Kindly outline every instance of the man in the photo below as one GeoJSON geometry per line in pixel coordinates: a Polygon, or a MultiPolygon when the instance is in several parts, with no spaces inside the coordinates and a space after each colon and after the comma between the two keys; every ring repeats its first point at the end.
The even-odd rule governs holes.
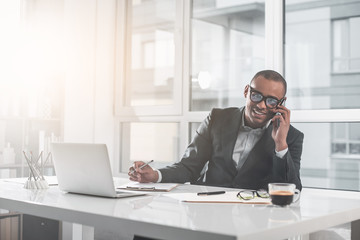
{"type": "Polygon", "coordinates": [[[134,163],[129,172],[130,180],[141,182],[170,182],[199,184],[248,189],[266,189],[269,182],[283,182],[294,183],[300,191],[302,187],[299,172],[304,134],[290,125],[290,110],[282,105],[286,98],[287,85],[285,79],[277,72],[270,70],[265,70],[257,73],[245,88],[244,93],[246,100],[246,106],[239,108],[213,109],[209,115],[199,127],[193,140],[187,148],[180,162],[158,170],[154,170],[149,166],[139,169],[144,163],[140,161],[134,163]],[[131,174],[132,169],[136,171],[131,174]]]}

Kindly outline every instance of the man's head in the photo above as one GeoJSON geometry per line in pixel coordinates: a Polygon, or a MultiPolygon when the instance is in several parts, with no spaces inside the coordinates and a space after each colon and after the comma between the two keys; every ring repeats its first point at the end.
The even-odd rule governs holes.
{"type": "Polygon", "coordinates": [[[286,100],[287,85],[285,79],[278,73],[272,70],[264,70],[255,74],[249,85],[246,86],[244,90],[244,95],[246,99],[245,116],[245,124],[250,127],[255,128],[259,128],[264,126],[274,115],[276,111],[276,107],[281,104],[282,101],[286,100]]]}

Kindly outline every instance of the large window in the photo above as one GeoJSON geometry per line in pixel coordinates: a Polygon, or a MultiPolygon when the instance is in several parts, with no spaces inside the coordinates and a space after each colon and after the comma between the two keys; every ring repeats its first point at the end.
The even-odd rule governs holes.
{"type": "Polygon", "coordinates": [[[177,116],[181,115],[182,85],[182,44],[181,40],[182,32],[182,1],[176,0],[131,0],[127,1],[118,1],[118,27],[117,40],[118,58],[117,92],[116,111],[120,119],[120,156],[122,160],[119,165],[119,171],[126,172],[133,161],[155,159],[152,166],[159,167],[167,165],[179,158],[179,146],[180,126],[178,117],[167,118],[170,116],[177,116]]]}
{"type": "Polygon", "coordinates": [[[360,1],[332,1],[327,3],[322,1],[296,1],[288,0],[286,3],[286,21],[285,30],[286,48],[285,75],[288,82],[288,97],[287,106],[293,109],[333,109],[356,108],[360,108],[360,67],[359,62],[360,50],[358,42],[360,41],[360,34],[358,30],[360,26],[359,15],[360,17],[360,1]]]}
{"type": "Polygon", "coordinates": [[[121,42],[127,51],[125,59],[132,59],[124,64],[126,74],[117,76],[122,82],[120,95],[127,100],[121,104],[117,104],[117,109],[123,110],[128,106],[132,111],[119,111],[118,117],[122,130],[120,139],[122,152],[131,151],[122,158],[123,165],[120,171],[126,172],[129,163],[135,160],[148,160],[149,156],[158,157],[161,164],[167,164],[178,161],[194,134],[200,123],[214,107],[242,106],[245,102],[243,95],[243,89],[257,71],[270,68],[281,72],[288,81],[288,98],[286,105],[292,112],[292,124],[305,134],[301,171],[301,176],[305,186],[360,190],[360,110],[360,101],[359,32],[360,0],[334,1],[301,0],[269,1],[219,0],[165,1],[160,0],[144,1],[133,1],[124,22],[131,33],[131,39],[121,42]],[[156,64],[159,57],[166,60],[167,70],[162,72],[162,76],[172,77],[175,88],[168,87],[166,93],[153,91],[156,84],[165,84],[165,78],[153,78],[155,69],[165,69],[156,64]],[[146,25],[132,25],[132,19],[142,6],[157,10],[139,17],[146,25]],[[163,149],[153,147],[146,141],[159,141],[156,136],[167,139],[166,151],[162,154],[163,149]],[[160,21],[151,21],[147,17],[162,16],[160,5],[167,6],[167,15],[160,21]],[[176,111],[154,108],[161,104],[172,106],[176,111]],[[158,29],[159,35],[147,32],[144,38],[145,29],[158,29]],[[152,71],[134,78],[137,71],[145,73],[148,69],[152,71]],[[156,49],[166,49],[167,53],[163,54],[156,49]],[[150,40],[140,43],[140,38],[150,40]],[[177,33],[182,33],[181,37],[177,39],[177,33]],[[140,105],[148,107],[139,110],[140,105]],[[155,131],[166,131],[161,134],[155,131]],[[135,143],[141,148],[134,147],[135,143]]]}
{"type": "Polygon", "coordinates": [[[304,148],[302,159],[301,175],[305,186],[313,186],[333,188],[360,190],[360,171],[359,118],[353,122],[348,122],[353,112],[340,109],[355,109],[360,107],[360,67],[359,62],[360,50],[359,46],[360,36],[358,29],[360,28],[360,1],[297,1],[287,0],[285,8],[285,39],[286,45],[285,78],[287,79],[289,88],[287,106],[291,109],[299,110],[299,114],[308,114],[311,121],[304,123],[294,123],[298,128],[305,133],[304,148]],[[312,117],[311,114],[320,114],[327,109],[332,111],[326,119],[320,117],[312,117]],[[337,119],[338,114],[343,119],[337,119]],[[300,111],[308,109],[312,111],[300,111]]]}

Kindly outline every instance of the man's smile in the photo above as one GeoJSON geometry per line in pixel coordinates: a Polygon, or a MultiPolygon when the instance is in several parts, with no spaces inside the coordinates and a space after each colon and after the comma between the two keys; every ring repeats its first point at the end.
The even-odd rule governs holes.
{"type": "Polygon", "coordinates": [[[267,114],[267,112],[266,111],[262,111],[254,108],[252,110],[255,116],[257,115],[262,116],[266,116],[267,114]]]}

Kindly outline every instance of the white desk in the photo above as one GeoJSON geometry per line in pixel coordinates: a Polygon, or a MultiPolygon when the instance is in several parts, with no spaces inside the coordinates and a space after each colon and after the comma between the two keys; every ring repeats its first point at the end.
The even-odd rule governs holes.
{"type": "MultiPolygon", "coordinates": [[[[294,236],[301,235],[317,231],[341,224],[350,222],[359,229],[360,209],[360,193],[329,190],[309,189],[303,189],[300,202],[297,206],[292,206],[288,208],[283,208],[265,205],[227,204],[216,204],[184,203],[168,197],[164,194],[158,193],[149,196],[121,199],[110,199],[63,193],[55,185],[46,190],[25,190],[21,184],[0,181],[0,208],[38,216],[91,226],[109,229],[115,232],[130,232],[145,236],[162,239],[217,239],[283,239],[294,236]]],[[[180,185],[171,193],[215,190],[210,187],[187,185],[180,185]]],[[[360,239],[359,230],[353,232],[353,239],[360,239]]]]}

